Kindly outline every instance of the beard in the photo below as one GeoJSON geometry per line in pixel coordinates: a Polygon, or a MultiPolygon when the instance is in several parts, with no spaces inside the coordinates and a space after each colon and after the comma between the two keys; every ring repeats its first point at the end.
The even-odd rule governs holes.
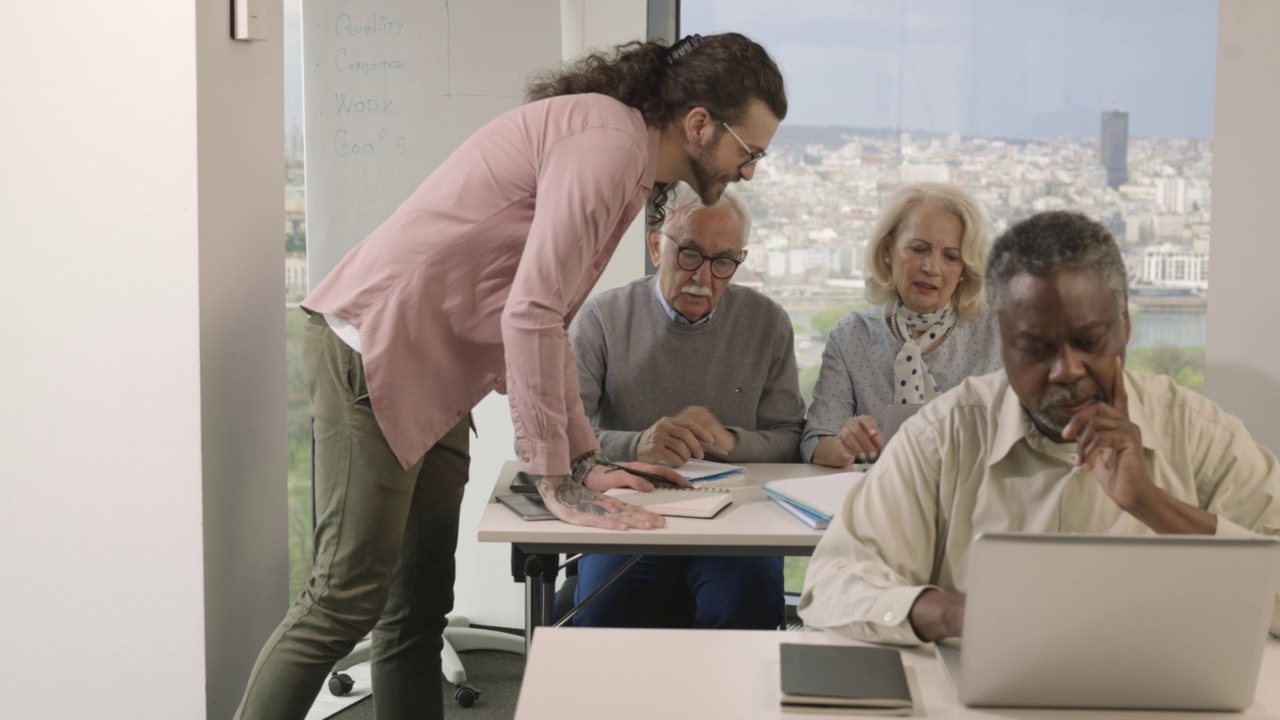
{"type": "Polygon", "coordinates": [[[1051,387],[1040,399],[1035,410],[1032,414],[1035,421],[1044,428],[1050,429],[1060,436],[1071,417],[1061,418],[1055,417],[1055,412],[1061,405],[1073,405],[1090,399],[1105,404],[1110,404],[1110,399],[1099,387],[1091,391],[1086,388],[1073,388],[1051,387]]]}
{"type": "MultiPolygon", "coordinates": [[[[714,153],[708,148],[698,147],[691,159],[691,169],[697,185],[695,189],[700,199],[705,206],[711,206],[718,202],[728,184],[728,178],[718,178],[714,169],[714,153]]],[[[714,140],[709,146],[715,146],[714,140]]]]}

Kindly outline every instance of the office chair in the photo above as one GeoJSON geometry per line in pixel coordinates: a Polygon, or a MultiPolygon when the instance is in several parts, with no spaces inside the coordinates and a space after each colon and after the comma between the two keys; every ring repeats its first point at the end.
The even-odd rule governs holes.
{"type": "MultiPolygon", "coordinates": [[[[443,645],[441,653],[443,677],[455,687],[454,698],[458,705],[464,708],[472,707],[481,695],[480,690],[466,682],[466,673],[458,653],[470,650],[493,650],[521,654],[525,654],[525,641],[522,636],[492,630],[470,627],[468,619],[461,616],[450,616],[443,634],[443,645]]],[[[334,665],[332,672],[338,674],[354,665],[370,660],[371,642],[367,636],[359,642],[348,655],[334,665]]]]}
{"type": "Polygon", "coordinates": [[[466,672],[457,653],[472,650],[493,650],[521,654],[525,653],[525,639],[521,636],[493,630],[470,627],[467,617],[453,616],[448,618],[448,625],[444,632],[444,644],[442,650],[442,670],[444,678],[455,686],[454,699],[463,708],[471,707],[480,696],[480,691],[466,681],[466,672]]]}

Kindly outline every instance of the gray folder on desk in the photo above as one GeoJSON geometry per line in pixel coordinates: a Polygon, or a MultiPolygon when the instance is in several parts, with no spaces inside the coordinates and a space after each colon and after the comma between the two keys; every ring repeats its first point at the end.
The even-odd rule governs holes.
{"type": "Polygon", "coordinates": [[[861,646],[784,644],[780,646],[782,704],[815,707],[845,707],[876,711],[880,714],[907,714],[913,705],[900,653],[895,649],[861,646]]]}

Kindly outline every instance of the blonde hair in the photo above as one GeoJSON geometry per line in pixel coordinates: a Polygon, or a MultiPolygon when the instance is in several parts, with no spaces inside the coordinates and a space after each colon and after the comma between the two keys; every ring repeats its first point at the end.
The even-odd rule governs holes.
{"type": "Polygon", "coordinates": [[[899,295],[893,283],[891,268],[885,254],[917,218],[918,211],[925,206],[931,206],[956,215],[963,225],[960,248],[964,269],[951,301],[960,319],[970,319],[980,316],[985,310],[983,285],[989,246],[987,227],[977,201],[965,191],[955,186],[937,183],[923,183],[906,186],[893,196],[875,228],[872,242],[868,242],[865,260],[865,295],[872,304],[887,305],[898,301],[899,295]]]}

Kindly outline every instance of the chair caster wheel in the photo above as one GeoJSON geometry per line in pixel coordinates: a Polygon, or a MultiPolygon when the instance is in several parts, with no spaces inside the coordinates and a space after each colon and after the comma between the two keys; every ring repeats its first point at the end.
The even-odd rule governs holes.
{"type": "Polygon", "coordinates": [[[331,694],[338,697],[344,696],[351,692],[354,686],[354,680],[347,674],[334,671],[328,680],[327,685],[331,694]]]}
{"type": "Polygon", "coordinates": [[[458,705],[463,708],[468,708],[473,706],[480,697],[480,691],[467,683],[463,683],[456,686],[454,698],[458,705]]]}

